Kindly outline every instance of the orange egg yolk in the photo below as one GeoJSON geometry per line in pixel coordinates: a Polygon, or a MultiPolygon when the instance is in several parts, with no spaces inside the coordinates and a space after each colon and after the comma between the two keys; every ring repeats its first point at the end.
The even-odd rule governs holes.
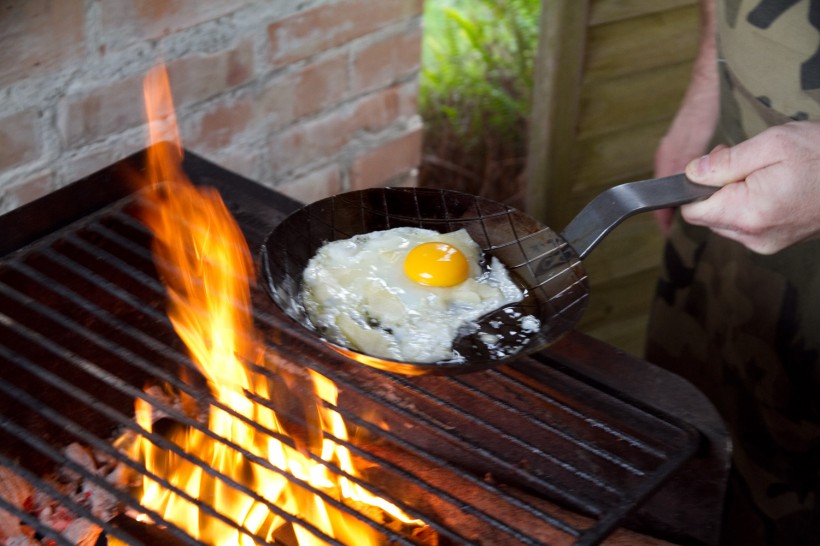
{"type": "Polygon", "coordinates": [[[440,287],[454,286],[466,280],[469,268],[467,260],[463,253],[453,246],[442,242],[430,242],[417,245],[407,255],[404,262],[404,272],[412,280],[421,285],[440,287]]]}

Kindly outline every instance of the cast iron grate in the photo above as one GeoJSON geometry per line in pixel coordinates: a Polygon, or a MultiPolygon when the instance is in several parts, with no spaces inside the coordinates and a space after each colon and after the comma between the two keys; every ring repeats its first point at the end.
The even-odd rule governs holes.
{"type": "MultiPolygon", "coordinates": [[[[274,383],[286,375],[296,381],[304,368],[312,368],[334,381],[341,392],[336,410],[365,440],[338,441],[372,470],[359,483],[431,525],[441,544],[594,544],[602,541],[696,452],[702,437],[688,424],[624,395],[607,391],[540,355],[494,370],[454,377],[402,377],[350,363],[295,328],[258,287],[253,294],[255,321],[266,337],[270,366],[254,369],[274,383]]],[[[0,462],[78,514],[101,526],[106,534],[129,543],[150,543],[146,529],[125,518],[104,521],[91,514],[87,507],[53,489],[40,476],[56,467],[65,467],[114,495],[122,506],[141,510],[131,497],[64,455],[62,448],[74,441],[90,446],[142,473],[146,471],[110,445],[126,429],[145,435],[133,420],[134,399],[141,398],[181,423],[202,429],[199,423],[142,390],[147,381],[165,382],[193,397],[210,400],[203,385],[181,379],[179,371],[195,369],[166,316],[164,288],[155,273],[150,250],[150,234],[135,217],[137,194],[129,194],[94,211],[88,211],[76,222],[65,223],[57,206],[52,229],[35,227],[6,241],[0,272],[0,462]]],[[[223,195],[255,249],[269,229],[296,205],[286,201],[267,205],[252,193],[222,188],[223,195]]],[[[418,540],[326,498],[341,510],[367,522],[390,544],[416,544],[418,540]]],[[[70,543],[60,532],[43,524],[19,507],[0,497],[0,506],[58,544],[70,543]]],[[[199,543],[157,514],[149,514],[165,528],[164,540],[187,544],[199,543]]],[[[303,521],[270,504],[269,509],[332,544],[339,543],[303,521]]],[[[305,424],[298,411],[286,404],[273,408],[293,422],[295,431],[305,424]]],[[[162,448],[177,449],[159,433],[151,433],[150,440],[162,448]]],[[[301,487],[325,495],[304,482],[301,487]]],[[[292,445],[299,438],[281,438],[292,445]]]]}

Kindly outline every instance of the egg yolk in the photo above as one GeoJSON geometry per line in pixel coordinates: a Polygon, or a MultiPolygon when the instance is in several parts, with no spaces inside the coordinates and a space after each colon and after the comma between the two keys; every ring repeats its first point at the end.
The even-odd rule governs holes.
{"type": "Polygon", "coordinates": [[[407,255],[404,262],[404,272],[412,280],[419,284],[428,286],[445,287],[454,286],[466,280],[468,273],[468,261],[462,252],[453,246],[442,242],[428,242],[417,245],[407,255]]]}

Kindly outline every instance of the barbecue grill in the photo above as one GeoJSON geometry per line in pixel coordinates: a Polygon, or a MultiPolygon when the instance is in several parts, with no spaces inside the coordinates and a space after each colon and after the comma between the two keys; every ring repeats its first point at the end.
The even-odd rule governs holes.
{"type": "MultiPolygon", "coordinates": [[[[267,363],[254,369],[285,389],[304,379],[304,369],[312,369],[331,379],[341,392],[335,409],[359,434],[344,443],[368,469],[360,484],[429,524],[423,537],[341,505],[336,508],[374,528],[387,544],[599,544],[624,527],[680,544],[716,544],[729,456],[728,438],[715,411],[700,393],[677,377],[574,331],[548,349],[495,369],[452,377],[404,377],[354,363],[328,348],[281,313],[262,288],[253,289],[253,318],[266,339],[267,363]]],[[[0,218],[0,464],[71,511],[103,529],[102,536],[132,544],[200,544],[157,513],[149,526],[120,513],[142,511],[132,496],[66,454],[66,446],[79,442],[138,472],[147,471],[111,445],[125,430],[135,432],[134,399],[141,398],[175,420],[196,428],[202,426],[143,390],[147,382],[167,383],[194,398],[214,405],[166,315],[166,294],[152,263],[150,233],[138,219],[139,193],[133,173],[142,169],[146,155],[142,151],[0,218]],[[77,474],[115,499],[119,515],[107,520],[94,515],[89,507],[42,477],[57,470],[77,474]]],[[[274,226],[301,204],[188,152],[182,166],[194,184],[217,187],[254,252],[274,226]]],[[[0,494],[0,508],[56,544],[72,544],[65,534],[0,494]]],[[[282,440],[295,445],[310,432],[309,421],[292,403],[275,408],[295,433],[282,440]]],[[[333,545],[339,542],[294,516],[269,505],[270,510],[333,545]]],[[[176,447],[155,430],[149,440],[172,451],[176,447]]]]}

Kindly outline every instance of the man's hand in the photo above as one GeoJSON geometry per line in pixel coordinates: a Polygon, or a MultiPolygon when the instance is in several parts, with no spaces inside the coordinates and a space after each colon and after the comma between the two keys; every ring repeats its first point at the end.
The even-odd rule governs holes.
{"type": "Polygon", "coordinates": [[[692,181],[704,184],[724,187],[708,199],[683,206],[680,211],[687,222],[708,227],[724,237],[738,241],[753,251],[763,254],[772,254],[795,243],[820,236],[820,122],[793,122],[781,126],[773,127],[733,147],[719,146],[708,154],[689,163],[685,171],[692,181]]]}

